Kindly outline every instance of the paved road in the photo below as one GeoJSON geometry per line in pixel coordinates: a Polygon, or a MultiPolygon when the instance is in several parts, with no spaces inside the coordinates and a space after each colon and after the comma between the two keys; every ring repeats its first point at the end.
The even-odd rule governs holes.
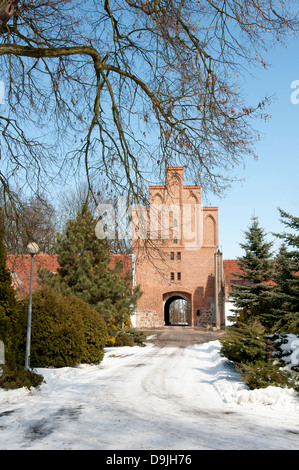
{"type": "Polygon", "coordinates": [[[224,334],[223,330],[210,331],[186,326],[168,326],[163,328],[155,330],[148,330],[148,335],[155,335],[156,337],[149,341],[154,343],[158,347],[177,347],[184,348],[191,345],[196,344],[201,344],[206,342],[213,341],[218,339],[224,334]]]}

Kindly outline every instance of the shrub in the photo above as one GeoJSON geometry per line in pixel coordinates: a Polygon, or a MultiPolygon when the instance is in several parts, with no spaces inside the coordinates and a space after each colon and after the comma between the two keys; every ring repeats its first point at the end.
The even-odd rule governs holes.
{"type": "Polygon", "coordinates": [[[141,346],[145,346],[144,342],[146,341],[146,336],[147,336],[145,332],[133,329],[129,329],[127,333],[131,336],[133,340],[135,345],[141,346]]]}
{"type": "Polygon", "coordinates": [[[222,345],[221,354],[233,362],[242,363],[253,363],[257,361],[265,359],[265,353],[264,349],[265,341],[265,329],[258,320],[254,320],[247,323],[243,323],[239,322],[235,325],[227,329],[225,334],[220,341],[222,345]]]}
{"type": "Polygon", "coordinates": [[[242,364],[242,366],[237,366],[237,369],[240,371],[242,380],[248,385],[250,389],[265,388],[271,385],[281,387],[292,387],[298,390],[295,380],[289,372],[281,369],[281,364],[277,363],[276,364],[272,361],[267,362],[259,361],[254,364],[242,364]]]}
{"type": "Polygon", "coordinates": [[[114,346],[134,346],[135,344],[133,339],[127,332],[121,331],[118,334],[115,339],[114,346]]]}
{"type": "Polygon", "coordinates": [[[97,311],[83,301],[76,298],[75,297],[76,303],[80,307],[83,323],[83,328],[84,344],[83,353],[81,359],[81,363],[98,363],[102,361],[104,354],[103,348],[106,344],[107,338],[107,326],[105,321],[98,311],[97,311]]]}
{"type": "MultiPolygon", "coordinates": [[[[282,365],[277,358],[268,360],[266,349],[266,340],[270,338],[266,333],[265,327],[256,318],[255,320],[249,319],[247,323],[236,322],[237,324],[228,328],[224,336],[220,341],[222,345],[221,354],[233,362],[240,373],[242,379],[251,389],[260,388],[264,388],[270,385],[282,387],[291,387],[297,390],[296,382],[292,375],[287,371],[282,369],[282,365]]],[[[273,341],[271,346],[276,347],[276,345],[273,341]]],[[[276,337],[271,335],[272,340],[276,337]]]]}
{"type": "Polygon", "coordinates": [[[42,375],[38,374],[33,371],[29,370],[25,370],[23,366],[17,365],[6,364],[2,366],[2,375],[0,375],[0,387],[6,389],[15,389],[25,387],[29,389],[32,387],[37,387],[41,385],[44,381],[42,375]]]}
{"type": "MultiPolygon", "coordinates": [[[[32,305],[32,332],[30,365],[34,367],[44,367],[51,366],[56,367],[73,366],[82,362],[100,362],[103,357],[103,348],[105,343],[107,331],[105,322],[101,316],[84,301],[74,296],[65,296],[46,286],[33,294],[32,305]]],[[[29,299],[25,297],[19,305],[19,324],[23,331],[22,337],[25,338],[25,329],[29,299]]],[[[18,355],[18,361],[20,361],[20,350],[25,355],[25,343],[20,340],[18,355]]]]}
{"type": "Polygon", "coordinates": [[[125,346],[132,346],[136,345],[141,346],[145,346],[144,342],[146,339],[146,333],[141,331],[138,331],[134,329],[127,329],[129,330],[120,331],[114,339],[113,344],[113,346],[118,346],[116,347],[125,346]]]}

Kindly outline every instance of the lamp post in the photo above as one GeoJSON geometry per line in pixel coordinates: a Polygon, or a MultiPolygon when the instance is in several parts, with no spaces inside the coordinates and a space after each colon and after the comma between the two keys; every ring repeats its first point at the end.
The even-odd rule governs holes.
{"type": "Polygon", "coordinates": [[[32,291],[33,269],[33,259],[34,255],[38,253],[39,249],[38,245],[35,243],[30,243],[27,247],[28,251],[31,256],[31,262],[30,281],[29,302],[28,309],[27,330],[26,352],[25,363],[25,369],[28,370],[30,365],[30,356],[31,334],[31,329],[32,307],[32,291]]]}

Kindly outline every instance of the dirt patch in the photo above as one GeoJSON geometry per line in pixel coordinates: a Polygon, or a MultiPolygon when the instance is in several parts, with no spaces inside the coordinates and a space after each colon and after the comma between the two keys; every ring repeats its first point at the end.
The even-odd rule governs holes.
{"type": "Polygon", "coordinates": [[[34,441],[46,438],[51,434],[57,431],[58,428],[61,423],[70,420],[77,420],[80,414],[82,406],[80,405],[75,407],[70,407],[66,406],[60,408],[52,415],[30,422],[25,434],[26,439],[30,441],[34,441]]]}
{"type": "Polygon", "coordinates": [[[181,326],[167,326],[161,329],[153,330],[155,329],[146,330],[149,336],[156,335],[147,341],[154,344],[158,347],[172,347],[174,346],[184,348],[190,345],[196,344],[200,344],[219,339],[225,332],[222,330],[209,331],[196,328],[181,326]]]}

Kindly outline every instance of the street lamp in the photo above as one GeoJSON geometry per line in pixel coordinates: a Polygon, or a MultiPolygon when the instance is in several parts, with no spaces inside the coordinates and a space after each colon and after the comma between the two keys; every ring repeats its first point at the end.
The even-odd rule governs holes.
{"type": "Polygon", "coordinates": [[[27,247],[28,251],[31,256],[31,263],[30,282],[29,301],[28,310],[27,331],[26,351],[25,364],[25,369],[27,370],[29,369],[30,361],[30,355],[31,333],[31,328],[32,306],[32,291],[33,269],[33,259],[34,255],[38,253],[39,249],[38,245],[35,243],[30,243],[27,247]]]}

